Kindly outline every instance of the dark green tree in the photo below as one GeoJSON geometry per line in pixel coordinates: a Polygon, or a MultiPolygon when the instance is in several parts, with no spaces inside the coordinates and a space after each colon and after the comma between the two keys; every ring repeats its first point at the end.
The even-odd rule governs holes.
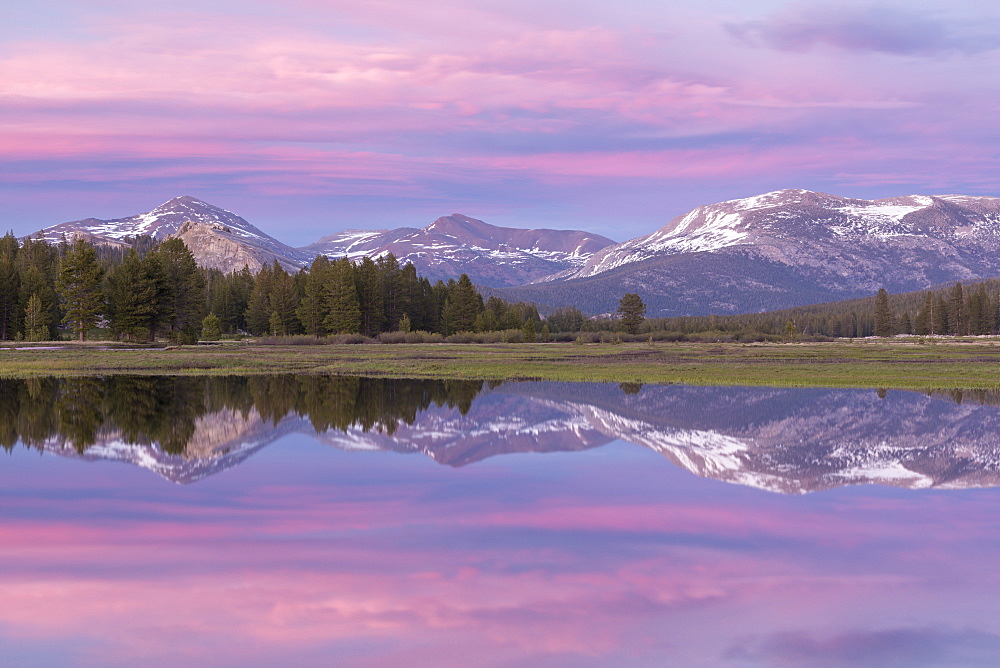
{"type": "Polygon", "coordinates": [[[620,299],[618,310],[618,318],[626,332],[634,335],[639,333],[645,319],[646,307],[639,295],[636,293],[627,293],[620,299]]]}
{"type": "Polygon", "coordinates": [[[134,250],[130,250],[121,264],[111,268],[107,276],[108,315],[112,331],[115,336],[130,341],[147,340],[157,311],[157,287],[155,277],[148,274],[148,268],[134,250]]]}
{"type": "Polygon", "coordinates": [[[44,340],[48,337],[49,333],[48,325],[49,321],[49,315],[45,310],[40,299],[37,294],[33,294],[29,299],[25,309],[25,321],[24,325],[25,339],[29,341],[40,341],[44,340]]]}
{"type": "Polygon", "coordinates": [[[299,306],[299,296],[293,279],[275,260],[271,269],[271,276],[269,302],[272,314],[271,318],[273,326],[273,318],[276,313],[278,320],[276,328],[272,326],[272,330],[277,330],[279,335],[290,335],[300,332],[300,323],[296,312],[299,306]]]}
{"type": "Polygon", "coordinates": [[[159,270],[160,290],[158,307],[167,336],[172,340],[188,343],[196,343],[205,309],[205,279],[192,254],[181,239],[173,238],[163,242],[148,256],[154,258],[159,270]]]}
{"type": "Polygon", "coordinates": [[[21,308],[19,301],[20,279],[17,263],[17,256],[19,249],[19,245],[12,232],[8,232],[0,241],[0,340],[14,339],[19,327],[21,308]]]}
{"type": "Polygon", "coordinates": [[[475,331],[477,317],[485,310],[482,298],[476,290],[468,275],[463,273],[457,282],[449,286],[448,292],[442,315],[444,333],[467,332],[475,331]]]}
{"type": "Polygon", "coordinates": [[[315,336],[321,336],[327,334],[326,321],[330,309],[328,290],[328,284],[331,279],[331,264],[328,258],[322,254],[315,258],[305,279],[304,293],[298,308],[297,315],[306,333],[315,336]]]}
{"type": "Polygon", "coordinates": [[[55,289],[58,272],[56,248],[41,240],[33,240],[29,238],[24,240],[17,257],[19,279],[19,305],[25,306],[32,295],[37,295],[41,301],[43,310],[48,316],[48,331],[47,339],[56,339],[58,334],[57,328],[62,315],[59,309],[59,302],[55,289]]]}
{"type": "Polygon", "coordinates": [[[895,335],[895,317],[889,305],[888,295],[885,289],[881,288],[876,295],[874,309],[875,317],[874,334],[878,337],[890,337],[895,335]]]}
{"type": "Polygon", "coordinates": [[[270,319],[273,312],[270,301],[272,278],[272,270],[271,265],[264,264],[254,279],[252,290],[249,295],[245,318],[247,328],[253,335],[261,335],[270,331],[270,319]]]}
{"type": "Polygon", "coordinates": [[[361,325],[361,313],[354,273],[354,267],[350,261],[345,257],[332,263],[328,285],[328,297],[329,311],[325,321],[326,331],[332,333],[355,333],[360,331],[361,325]]]}
{"type": "Polygon", "coordinates": [[[85,340],[88,331],[97,324],[104,310],[103,294],[101,288],[103,273],[98,263],[94,247],[78,236],[67,249],[62,264],[57,285],[57,291],[65,310],[63,322],[69,325],[80,341],[85,340]]]}
{"type": "Polygon", "coordinates": [[[370,258],[366,256],[355,266],[355,275],[361,318],[361,332],[366,336],[374,336],[382,331],[385,315],[385,309],[384,296],[385,288],[382,274],[378,265],[370,258]]]}

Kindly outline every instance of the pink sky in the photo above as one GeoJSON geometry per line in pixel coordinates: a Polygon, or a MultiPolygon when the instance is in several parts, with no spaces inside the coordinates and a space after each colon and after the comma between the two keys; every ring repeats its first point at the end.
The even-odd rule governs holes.
{"type": "Polygon", "coordinates": [[[695,205],[796,186],[862,197],[949,192],[1000,194],[994,123],[1000,95],[994,73],[1000,65],[1000,10],[982,2],[698,2],[496,1],[430,0],[418,3],[299,0],[282,3],[218,0],[161,3],[44,1],[0,8],[0,147],[4,226],[20,234],[72,218],[125,216],[145,211],[176,195],[189,194],[234,211],[297,246],[339,229],[419,225],[456,211],[502,225],[589,229],[621,240],[651,231],[695,205]]]}

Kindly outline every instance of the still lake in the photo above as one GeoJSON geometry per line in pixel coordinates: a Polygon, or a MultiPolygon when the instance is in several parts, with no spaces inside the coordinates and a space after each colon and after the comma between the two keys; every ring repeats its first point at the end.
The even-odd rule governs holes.
{"type": "Polygon", "coordinates": [[[192,665],[221,666],[996,666],[1000,659],[1000,396],[983,393],[584,384],[385,380],[288,376],[241,378],[118,377],[73,379],[0,380],[0,442],[8,452],[0,468],[0,664],[24,666],[192,665]]]}

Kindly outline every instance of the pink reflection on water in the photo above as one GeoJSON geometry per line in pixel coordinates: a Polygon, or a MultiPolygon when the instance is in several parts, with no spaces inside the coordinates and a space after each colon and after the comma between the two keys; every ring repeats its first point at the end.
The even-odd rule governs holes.
{"type": "MultiPolygon", "coordinates": [[[[676,665],[788,665],[815,652],[848,657],[868,646],[903,657],[914,629],[928,630],[942,657],[973,630],[987,653],[997,632],[994,564],[999,553],[991,493],[871,495],[862,490],[807,498],[789,498],[697,481],[675,492],[647,462],[603,460],[570,468],[561,482],[505,480],[468,468],[481,488],[451,489],[457,477],[434,477],[416,466],[409,477],[349,486],[349,472],[323,486],[311,478],[296,484],[252,483],[217,490],[201,504],[136,488],[123,495],[82,497],[76,480],[73,499],[59,498],[60,479],[32,481],[53,488],[28,500],[8,499],[0,519],[0,555],[7,567],[0,579],[0,626],[3,636],[41,645],[67,645],[75,664],[265,664],[294,658],[297,665],[442,665],[655,665],[669,659],[676,665]],[[607,480],[633,477],[642,493],[625,495],[607,480]]],[[[340,458],[337,464],[364,467],[365,460],[340,458]]]]}

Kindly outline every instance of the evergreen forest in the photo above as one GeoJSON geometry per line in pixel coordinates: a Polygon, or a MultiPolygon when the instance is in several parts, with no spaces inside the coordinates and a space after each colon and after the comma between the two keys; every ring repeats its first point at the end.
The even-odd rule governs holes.
{"type": "Polygon", "coordinates": [[[30,239],[19,242],[10,232],[0,240],[0,340],[59,340],[67,332],[80,341],[95,335],[122,341],[145,342],[163,338],[184,344],[242,334],[280,336],[354,334],[372,338],[387,332],[424,332],[449,336],[460,332],[537,331],[544,329],[536,307],[523,303],[511,304],[494,296],[484,301],[467,275],[433,283],[418,275],[412,264],[401,265],[391,254],[374,259],[366,257],[357,262],[318,256],[307,270],[289,273],[275,262],[254,275],[248,268],[228,274],[200,267],[181,239],[168,239],[158,243],[145,236],[119,247],[92,244],[81,238],[56,244],[30,239]]]}

